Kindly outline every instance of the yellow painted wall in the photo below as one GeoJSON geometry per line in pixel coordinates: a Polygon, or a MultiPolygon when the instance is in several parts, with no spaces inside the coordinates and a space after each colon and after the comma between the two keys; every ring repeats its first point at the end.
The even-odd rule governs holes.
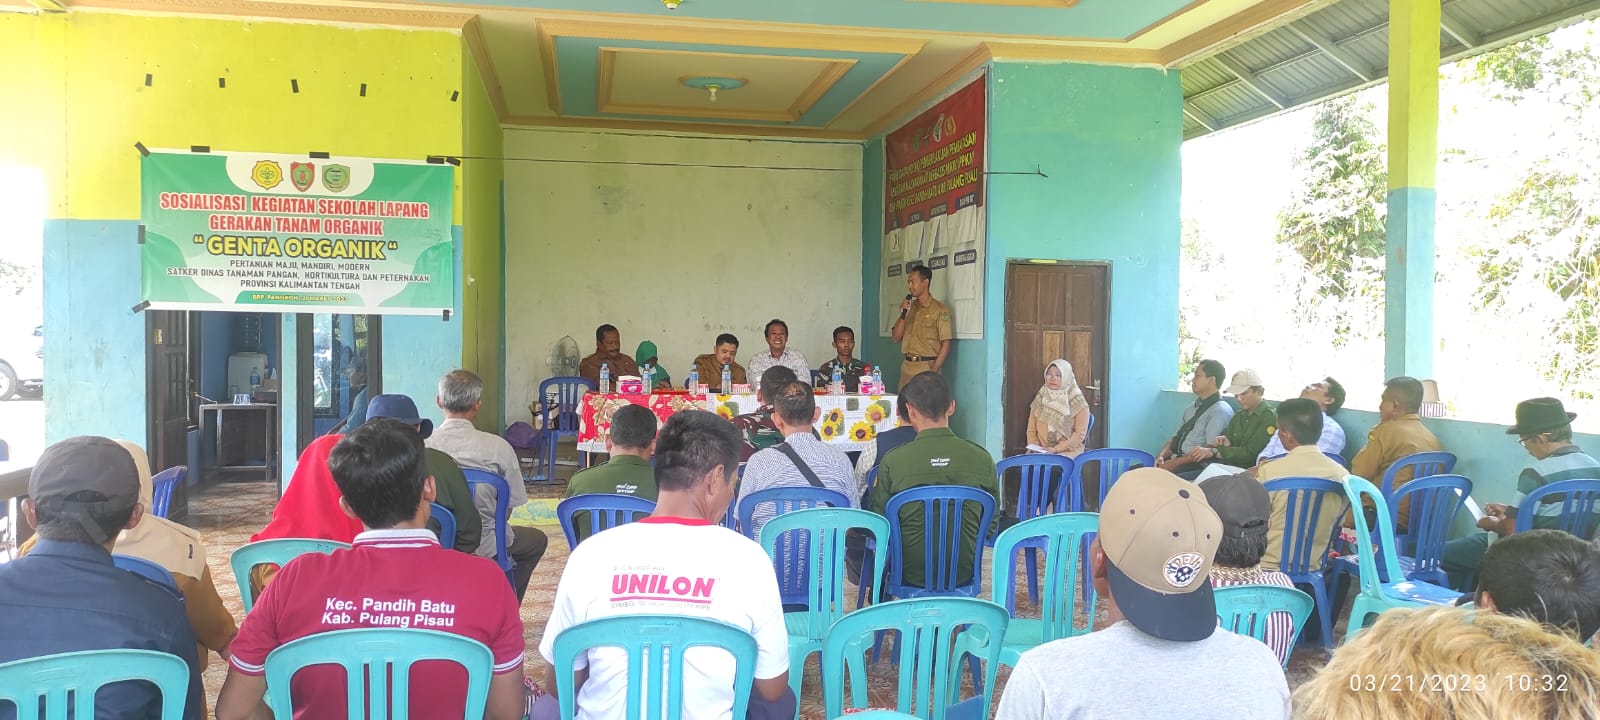
{"type": "Polygon", "coordinates": [[[478,425],[487,432],[499,432],[504,426],[503,390],[504,384],[504,286],[502,273],[501,190],[503,175],[503,134],[478,68],[463,45],[463,72],[462,93],[465,158],[458,174],[463,184],[463,201],[460,207],[463,227],[463,313],[462,364],[484,378],[486,386],[478,425]]]}
{"type": "Polygon", "coordinates": [[[0,13],[0,95],[4,108],[0,113],[0,165],[25,165],[43,170],[50,190],[49,205],[51,217],[65,216],[64,184],[66,131],[64,98],[66,65],[56,61],[65,51],[65,23],[56,17],[44,18],[12,13],[0,13]]]}

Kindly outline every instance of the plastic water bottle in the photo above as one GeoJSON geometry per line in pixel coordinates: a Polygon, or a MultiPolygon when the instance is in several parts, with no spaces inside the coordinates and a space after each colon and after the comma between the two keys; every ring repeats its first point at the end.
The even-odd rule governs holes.
{"type": "Polygon", "coordinates": [[[608,363],[602,363],[599,378],[599,393],[604,394],[610,393],[610,372],[608,363]]]}
{"type": "Polygon", "coordinates": [[[881,372],[881,365],[873,368],[871,373],[872,379],[872,383],[874,390],[877,394],[882,394],[884,390],[883,382],[881,372]]]}
{"type": "Polygon", "coordinates": [[[698,393],[699,378],[697,369],[691,369],[688,374],[685,385],[686,390],[692,395],[698,393]]]}
{"type": "Polygon", "coordinates": [[[261,377],[259,367],[253,365],[249,378],[249,384],[252,390],[253,390],[259,387],[261,383],[261,377]]]}
{"type": "Polygon", "coordinates": [[[836,395],[843,395],[845,390],[843,380],[843,375],[839,365],[836,362],[832,370],[830,386],[830,393],[836,395]]]}
{"type": "Polygon", "coordinates": [[[654,385],[653,382],[654,368],[651,364],[646,363],[641,371],[643,383],[643,391],[646,395],[652,393],[654,385]]]}
{"type": "Polygon", "coordinates": [[[728,394],[732,392],[732,388],[731,371],[729,365],[725,363],[722,365],[721,376],[721,393],[728,394]]]}

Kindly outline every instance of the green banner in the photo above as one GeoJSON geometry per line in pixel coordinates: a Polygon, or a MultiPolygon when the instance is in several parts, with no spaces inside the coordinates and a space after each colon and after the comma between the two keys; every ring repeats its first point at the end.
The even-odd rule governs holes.
{"type": "Polygon", "coordinates": [[[253,312],[315,312],[324,307],[343,313],[394,314],[438,314],[453,306],[456,258],[451,227],[454,176],[452,166],[362,158],[317,158],[259,153],[202,153],[152,151],[142,159],[142,291],[151,308],[253,312]]]}

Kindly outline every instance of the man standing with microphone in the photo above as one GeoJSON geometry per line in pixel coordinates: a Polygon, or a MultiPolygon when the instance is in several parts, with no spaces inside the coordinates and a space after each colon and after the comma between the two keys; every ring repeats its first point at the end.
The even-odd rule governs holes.
{"type": "Polygon", "coordinates": [[[929,289],[932,272],[927,266],[917,265],[910,270],[907,277],[908,296],[901,306],[901,316],[892,328],[891,339],[901,345],[903,358],[899,382],[901,388],[919,373],[926,371],[939,372],[947,360],[951,348],[952,332],[950,311],[946,305],[931,296],[929,289]]]}

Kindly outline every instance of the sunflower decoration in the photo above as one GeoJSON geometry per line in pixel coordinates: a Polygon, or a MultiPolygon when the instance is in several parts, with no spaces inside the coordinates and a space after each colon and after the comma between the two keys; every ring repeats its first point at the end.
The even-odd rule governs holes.
{"type": "Polygon", "coordinates": [[[874,425],[865,421],[858,421],[850,428],[850,439],[856,442],[863,442],[874,439],[877,433],[874,425]]]}
{"type": "Polygon", "coordinates": [[[837,438],[842,433],[842,426],[829,423],[824,423],[819,430],[821,438],[824,442],[831,441],[837,438]]]}
{"type": "Polygon", "coordinates": [[[888,403],[880,400],[867,406],[865,413],[865,417],[867,422],[875,426],[883,422],[890,414],[888,403]]]}
{"type": "Polygon", "coordinates": [[[716,413],[723,418],[727,420],[732,420],[738,413],[738,408],[734,403],[728,402],[722,402],[716,406],[716,413]]]}
{"type": "Polygon", "coordinates": [[[829,410],[823,415],[822,420],[824,424],[832,425],[836,425],[842,428],[844,421],[844,412],[839,408],[834,408],[829,410]]]}

